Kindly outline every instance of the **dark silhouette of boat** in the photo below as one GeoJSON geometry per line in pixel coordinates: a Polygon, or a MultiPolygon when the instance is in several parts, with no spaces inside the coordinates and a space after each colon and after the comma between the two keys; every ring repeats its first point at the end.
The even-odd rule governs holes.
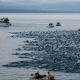
{"type": "Polygon", "coordinates": [[[57,22],[56,26],[61,26],[60,22],[57,22]]]}
{"type": "Polygon", "coordinates": [[[39,75],[41,76],[37,79],[35,76],[35,74],[31,74],[31,79],[29,80],[47,80],[47,75],[39,75]]]}
{"type": "Polygon", "coordinates": [[[49,23],[48,27],[51,28],[55,27],[54,26],[53,23],[49,23]]]}
{"type": "Polygon", "coordinates": [[[77,30],[80,31],[80,29],[77,30]]]}
{"type": "Polygon", "coordinates": [[[6,27],[11,26],[11,23],[10,23],[8,18],[1,18],[0,21],[0,27],[6,27]]]}

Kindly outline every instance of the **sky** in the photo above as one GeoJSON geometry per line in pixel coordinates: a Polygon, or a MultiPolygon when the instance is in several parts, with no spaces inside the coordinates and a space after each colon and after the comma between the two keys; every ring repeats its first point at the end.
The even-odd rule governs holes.
{"type": "Polygon", "coordinates": [[[50,11],[80,11],[80,0],[0,0],[0,10],[37,10],[50,11]]]}

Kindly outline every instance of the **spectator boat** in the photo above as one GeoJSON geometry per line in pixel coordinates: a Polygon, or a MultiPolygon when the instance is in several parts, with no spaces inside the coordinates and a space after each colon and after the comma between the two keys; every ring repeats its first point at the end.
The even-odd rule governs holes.
{"type": "Polygon", "coordinates": [[[0,27],[6,27],[11,26],[11,23],[10,23],[8,18],[1,18],[0,21],[0,27]]]}

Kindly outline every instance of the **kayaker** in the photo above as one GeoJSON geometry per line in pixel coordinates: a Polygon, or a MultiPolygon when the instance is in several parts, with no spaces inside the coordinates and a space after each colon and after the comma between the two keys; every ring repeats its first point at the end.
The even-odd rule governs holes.
{"type": "Polygon", "coordinates": [[[41,77],[40,73],[39,75],[39,70],[36,74],[35,72],[35,77],[36,79],[40,79],[41,77]]]}
{"type": "Polygon", "coordinates": [[[52,74],[54,73],[48,72],[48,80],[54,80],[54,76],[56,75],[52,74]]]}

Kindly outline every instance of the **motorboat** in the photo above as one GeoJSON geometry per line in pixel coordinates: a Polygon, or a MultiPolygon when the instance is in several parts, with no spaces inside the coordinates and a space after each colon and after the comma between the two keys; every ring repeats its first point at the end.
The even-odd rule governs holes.
{"type": "Polygon", "coordinates": [[[0,21],[0,27],[6,27],[11,26],[11,23],[10,23],[8,18],[1,18],[0,21]]]}
{"type": "Polygon", "coordinates": [[[56,26],[61,26],[60,22],[57,22],[56,26]]]}
{"type": "Polygon", "coordinates": [[[49,23],[48,27],[51,28],[55,27],[54,26],[53,23],[49,23]]]}

